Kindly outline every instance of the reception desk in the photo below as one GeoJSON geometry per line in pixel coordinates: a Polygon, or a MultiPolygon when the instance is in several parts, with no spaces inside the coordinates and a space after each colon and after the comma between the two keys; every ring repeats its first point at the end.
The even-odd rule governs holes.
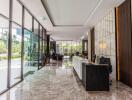
{"type": "Polygon", "coordinates": [[[88,63],[88,60],[84,59],[80,57],[75,57],[77,56],[73,57],[73,61],[74,69],[76,72],[79,78],[82,82],[82,83],[87,91],[109,91],[109,72],[108,65],[102,64],[100,64],[88,63]]]}
{"type": "Polygon", "coordinates": [[[91,91],[109,91],[109,72],[108,65],[102,64],[92,64],[82,63],[82,82],[86,90],[91,91]]]}
{"type": "Polygon", "coordinates": [[[85,63],[83,62],[87,63],[89,61],[86,59],[82,58],[78,56],[73,56],[73,63],[72,61],[74,68],[74,69],[76,72],[80,80],[82,80],[82,63],[85,63]]]}

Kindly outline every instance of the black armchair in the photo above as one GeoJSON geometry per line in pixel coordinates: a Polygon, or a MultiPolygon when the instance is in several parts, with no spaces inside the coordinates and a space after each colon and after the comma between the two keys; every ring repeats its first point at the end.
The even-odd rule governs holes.
{"type": "Polygon", "coordinates": [[[62,61],[63,59],[63,55],[59,54],[57,54],[53,53],[52,55],[52,59],[55,60],[57,60],[62,61]]]}
{"type": "Polygon", "coordinates": [[[109,73],[112,73],[112,67],[110,58],[101,57],[100,60],[99,64],[108,64],[109,66],[109,73]]]}
{"type": "MultiPolygon", "coordinates": [[[[109,74],[113,73],[112,72],[112,67],[110,58],[101,57],[100,60],[100,64],[107,64],[109,69],[109,74]]],[[[112,80],[111,81],[110,79],[109,84],[112,85],[112,80]]]]}

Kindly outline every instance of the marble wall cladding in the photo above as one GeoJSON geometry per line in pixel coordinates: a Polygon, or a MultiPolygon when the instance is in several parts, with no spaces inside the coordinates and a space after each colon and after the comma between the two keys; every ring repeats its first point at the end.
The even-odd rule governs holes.
{"type": "Polygon", "coordinates": [[[116,56],[115,43],[116,45],[115,38],[115,14],[114,9],[111,9],[103,18],[102,20],[95,25],[95,54],[98,56],[103,56],[111,58],[112,68],[113,66],[112,78],[115,79],[116,77],[116,56]]]}

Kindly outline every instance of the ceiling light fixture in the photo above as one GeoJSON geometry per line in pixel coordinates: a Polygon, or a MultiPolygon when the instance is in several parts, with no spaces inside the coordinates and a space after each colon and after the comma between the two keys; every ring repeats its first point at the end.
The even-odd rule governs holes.
{"type": "Polygon", "coordinates": [[[46,19],[46,17],[44,17],[41,19],[45,21],[46,19]]]}

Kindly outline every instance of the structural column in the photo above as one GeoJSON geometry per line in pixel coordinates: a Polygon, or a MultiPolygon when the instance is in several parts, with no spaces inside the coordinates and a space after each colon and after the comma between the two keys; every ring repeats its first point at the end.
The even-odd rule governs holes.
{"type": "Polygon", "coordinates": [[[49,57],[50,53],[50,35],[47,35],[47,54],[49,57]]]}

